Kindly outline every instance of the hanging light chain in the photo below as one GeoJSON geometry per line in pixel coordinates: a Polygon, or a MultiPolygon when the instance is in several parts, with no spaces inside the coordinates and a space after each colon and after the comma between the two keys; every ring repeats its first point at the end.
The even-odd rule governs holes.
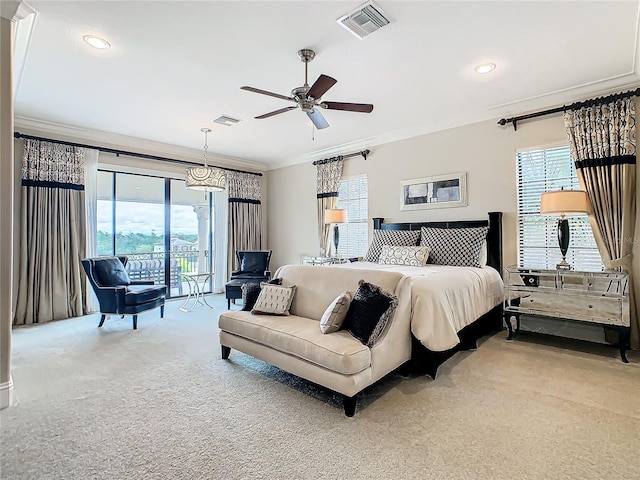
{"type": "Polygon", "coordinates": [[[206,169],[207,165],[207,154],[208,146],[207,141],[208,133],[212,130],[208,128],[201,128],[201,131],[204,132],[205,136],[204,149],[204,166],[206,169]]]}

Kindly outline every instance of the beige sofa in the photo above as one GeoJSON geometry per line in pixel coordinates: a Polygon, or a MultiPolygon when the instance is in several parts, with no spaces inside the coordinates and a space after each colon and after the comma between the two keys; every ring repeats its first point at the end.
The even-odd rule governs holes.
{"type": "Polygon", "coordinates": [[[229,311],[219,316],[220,340],[223,358],[227,359],[232,348],[274,365],[288,372],[329,388],[343,395],[345,414],[351,416],[355,413],[356,397],[359,392],[409,360],[411,355],[410,312],[410,292],[408,280],[399,273],[323,266],[303,266],[290,265],[279,268],[273,277],[283,279],[283,285],[297,285],[289,316],[255,315],[247,311],[229,311]],[[346,331],[341,330],[330,334],[321,334],[319,322],[326,308],[344,289],[354,293],[361,278],[397,296],[398,305],[394,315],[377,343],[370,349],[346,331]]]}

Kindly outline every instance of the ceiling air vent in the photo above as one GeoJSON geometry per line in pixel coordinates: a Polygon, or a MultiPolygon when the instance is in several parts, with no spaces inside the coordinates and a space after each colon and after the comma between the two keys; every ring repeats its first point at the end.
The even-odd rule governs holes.
{"type": "Polygon", "coordinates": [[[219,124],[227,126],[231,126],[241,121],[239,120],[226,115],[222,115],[217,118],[213,120],[213,122],[219,124]]]}
{"type": "Polygon", "coordinates": [[[337,22],[357,37],[361,39],[390,23],[390,21],[379,7],[370,0],[356,9],[339,18],[337,22]]]}

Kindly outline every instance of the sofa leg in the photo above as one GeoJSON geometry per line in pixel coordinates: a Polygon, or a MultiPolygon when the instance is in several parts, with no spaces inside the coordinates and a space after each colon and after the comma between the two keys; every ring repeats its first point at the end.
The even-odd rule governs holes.
{"type": "Polygon", "coordinates": [[[230,354],[231,348],[223,345],[221,345],[221,353],[222,359],[228,359],[230,354]]]}
{"type": "Polygon", "coordinates": [[[164,305],[161,305],[160,308],[160,318],[164,318],[164,305]]]}
{"type": "Polygon", "coordinates": [[[134,314],[133,317],[133,329],[136,330],[137,328],[137,314],[134,314]]]}
{"type": "Polygon", "coordinates": [[[98,327],[98,328],[102,327],[106,318],[106,314],[102,314],[101,317],[98,327]]]}
{"type": "Polygon", "coordinates": [[[357,397],[357,393],[355,396],[349,397],[345,395],[343,395],[343,403],[345,414],[348,417],[353,417],[355,413],[356,407],[357,397]]]}

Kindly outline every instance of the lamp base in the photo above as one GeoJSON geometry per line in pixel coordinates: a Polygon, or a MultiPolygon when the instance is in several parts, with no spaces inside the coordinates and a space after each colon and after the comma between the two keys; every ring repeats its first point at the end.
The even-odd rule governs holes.
{"type": "Polygon", "coordinates": [[[334,237],[333,239],[335,248],[334,252],[334,256],[337,257],[338,255],[339,235],[339,230],[338,225],[334,225],[334,231],[333,233],[334,237]]]}
{"type": "Polygon", "coordinates": [[[556,265],[556,269],[561,270],[571,270],[572,268],[570,264],[566,262],[566,261],[563,257],[563,259],[560,263],[556,265]]]}

